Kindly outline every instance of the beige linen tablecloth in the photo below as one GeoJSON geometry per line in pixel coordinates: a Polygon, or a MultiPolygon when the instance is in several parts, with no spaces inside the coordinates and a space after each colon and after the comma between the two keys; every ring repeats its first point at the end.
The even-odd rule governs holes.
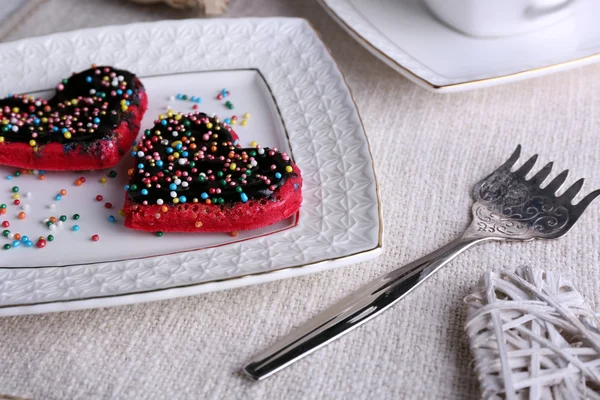
{"type": "MultiPolygon", "coordinates": [[[[570,277],[595,308],[600,300],[599,235],[600,202],[592,206],[569,235],[561,241],[525,243],[487,243],[466,252],[403,301],[373,321],[264,382],[255,383],[240,375],[239,370],[252,355],[336,300],[379,275],[427,253],[455,237],[469,223],[470,191],[474,184],[501,163],[520,142],[527,156],[539,151],[542,163],[554,159],[558,168],[572,168],[571,183],[578,177],[588,177],[585,189],[600,188],[600,64],[519,83],[458,94],[438,95],[417,87],[374,58],[349,37],[311,0],[234,0],[226,16],[298,16],[310,19],[343,69],[357,101],[373,149],[384,208],[385,230],[384,254],[377,260],[323,273],[234,290],[174,300],[104,309],[0,319],[0,393],[40,399],[225,399],[404,399],[466,399],[480,396],[463,327],[466,311],[462,298],[473,289],[484,270],[528,265],[559,270],[570,277]]],[[[119,1],[45,0],[11,31],[0,37],[4,41],[85,27],[182,17],[182,13],[162,7],[142,7],[119,1]]]]}

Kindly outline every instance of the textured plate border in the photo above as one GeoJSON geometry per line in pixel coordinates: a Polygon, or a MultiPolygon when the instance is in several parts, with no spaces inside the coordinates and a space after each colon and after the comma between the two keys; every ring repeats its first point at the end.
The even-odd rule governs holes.
{"type": "Polygon", "coordinates": [[[476,89],[535,77],[594,63],[600,61],[600,53],[593,54],[567,61],[507,74],[470,80],[450,79],[435,72],[404,51],[374,28],[368,20],[350,4],[350,0],[317,0],[333,19],[351,36],[371,53],[392,68],[420,86],[433,91],[447,93],[476,89]]]}
{"type": "Polygon", "coordinates": [[[264,237],[211,249],[131,261],[60,267],[0,271],[0,316],[59,311],[108,306],[171,298],[236,287],[315,272],[373,258],[381,252],[383,236],[382,215],[373,162],[365,132],[353,99],[339,68],[310,25],[303,19],[267,18],[169,21],[90,29],[7,43],[0,45],[0,96],[4,96],[12,89],[27,92],[50,86],[72,71],[86,68],[92,63],[113,65],[133,70],[141,76],[220,69],[258,68],[270,86],[288,131],[296,160],[302,169],[305,183],[302,217],[297,228],[264,237]]]}

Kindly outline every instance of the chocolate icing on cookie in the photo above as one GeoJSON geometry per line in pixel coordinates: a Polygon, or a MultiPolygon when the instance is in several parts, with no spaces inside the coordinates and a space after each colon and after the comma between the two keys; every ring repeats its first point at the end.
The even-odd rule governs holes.
{"type": "Polygon", "coordinates": [[[52,142],[67,143],[92,141],[110,136],[113,129],[126,117],[129,105],[138,105],[140,100],[138,95],[139,83],[135,75],[127,71],[101,66],[75,74],[58,84],[54,96],[48,100],[22,95],[12,95],[0,101],[0,136],[4,142],[28,142],[33,147],[52,142]]]}
{"type": "Polygon", "coordinates": [[[157,121],[155,126],[145,132],[132,154],[136,159],[136,167],[130,171],[131,180],[126,189],[131,200],[148,205],[156,204],[163,205],[189,203],[222,204],[236,202],[245,202],[250,199],[267,198],[293,174],[292,162],[286,153],[281,153],[274,149],[257,147],[253,148],[237,148],[235,137],[229,126],[215,117],[210,117],[203,113],[177,114],[170,113],[157,121]]]}

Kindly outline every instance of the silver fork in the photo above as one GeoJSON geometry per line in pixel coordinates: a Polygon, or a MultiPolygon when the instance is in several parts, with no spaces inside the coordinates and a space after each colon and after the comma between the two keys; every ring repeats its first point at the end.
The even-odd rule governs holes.
{"type": "Polygon", "coordinates": [[[475,186],[473,195],[475,200],[472,210],[473,218],[471,224],[459,238],[420,259],[399,268],[371,282],[319,314],[307,323],[301,326],[266,350],[254,357],[243,370],[256,380],[264,379],[364,323],[384,311],[409,293],[439,269],[469,247],[486,240],[525,241],[536,239],[554,239],[564,236],[571,228],[594,199],[600,194],[600,190],[593,191],[577,204],[571,203],[582,187],[584,179],[578,180],[561,195],[557,196],[567,177],[568,170],[563,171],[544,187],[540,187],[551,172],[553,163],[547,164],[530,179],[526,179],[537,160],[536,154],[513,173],[511,169],[519,158],[521,149],[520,144],[510,158],[499,168],[475,186]]]}

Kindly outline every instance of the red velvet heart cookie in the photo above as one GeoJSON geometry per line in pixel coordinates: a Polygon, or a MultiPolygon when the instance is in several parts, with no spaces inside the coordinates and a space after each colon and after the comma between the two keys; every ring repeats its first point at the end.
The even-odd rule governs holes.
{"type": "Polygon", "coordinates": [[[58,84],[54,95],[50,100],[38,99],[24,95],[12,95],[0,101],[0,164],[28,169],[47,170],[92,170],[112,167],[128,152],[139,131],[140,123],[147,106],[147,98],[143,85],[135,75],[127,71],[115,69],[111,67],[95,67],[76,74],[58,84]]]}
{"type": "Polygon", "coordinates": [[[138,230],[174,232],[232,232],[260,228],[280,221],[296,213],[300,209],[302,180],[300,171],[287,154],[259,146],[252,148],[236,148],[237,136],[230,126],[203,113],[174,114],[156,122],[154,128],[146,130],[133,153],[136,160],[136,167],[130,171],[131,178],[128,186],[124,210],[126,214],[125,226],[138,230]]]}

